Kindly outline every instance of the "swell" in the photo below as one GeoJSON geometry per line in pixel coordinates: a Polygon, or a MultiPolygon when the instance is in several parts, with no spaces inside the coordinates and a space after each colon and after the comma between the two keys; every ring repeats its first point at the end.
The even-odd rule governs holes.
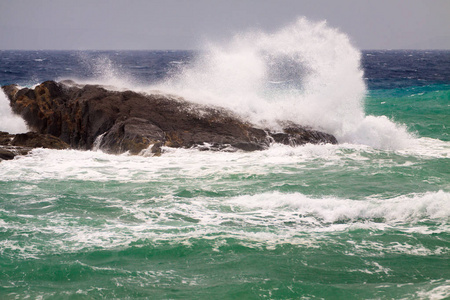
{"type": "Polygon", "coordinates": [[[444,299],[448,294],[449,281],[436,274],[445,271],[439,259],[425,258],[414,255],[391,254],[385,257],[376,256],[376,250],[365,256],[350,256],[346,252],[350,248],[324,243],[320,250],[288,245],[283,247],[269,248],[248,248],[231,239],[220,247],[220,251],[211,251],[210,245],[199,242],[189,246],[184,245],[157,247],[145,242],[131,246],[126,249],[113,251],[96,250],[70,255],[47,256],[42,260],[20,261],[15,267],[9,266],[2,270],[11,280],[2,285],[1,295],[7,298],[21,297],[26,298],[120,298],[185,299],[194,296],[198,298],[209,298],[219,295],[226,298],[296,298],[305,296],[331,298],[340,295],[346,298],[370,298],[376,295],[388,295],[394,298],[421,298],[444,299]],[[420,270],[404,268],[422,262],[420,270]],[[324,260],[330,260],[325,267],[324,260]]]}

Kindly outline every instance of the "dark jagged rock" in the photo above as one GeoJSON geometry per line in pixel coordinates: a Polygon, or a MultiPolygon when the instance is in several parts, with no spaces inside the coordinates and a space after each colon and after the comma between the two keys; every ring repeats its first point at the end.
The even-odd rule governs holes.
{"type": "Polygon", "coordinates": [[[162,141],[164,138],[164,132],[157,126],[144,119],[131,117],[122,121],[117,121],[106,134],[102,137],[101,146],[115,153],[120,153],[128,151],[132,154],[137,154],[148,146],[153,143],[162,141]],[[117,141],[121,141],[118,144],[117,141]]]}
{"type": "Polygon", "coordinates": [[[0,161],[3,160],[9,160],[13,159],[16,155],[14,152],[9,149],[0,148],[0,161]]]}
{"type": "Polygon", "coordinates": [[[4,146],[0,145],[0,161],[5,160],[10,160],[19,155],[25,155],[29,153],[33,148],[18,146],[4,146]]]}
{"type": "Polygon", "coordinates": [[[14,134],[8,134],[10,133],[0,131],[0,161],[5,160],[10,160],[14,159],[15,156],[20,155],[26,155],[30,150],[31,152],[32,148],[18,146],[14,146],[13,147],[12,142],[15,136],[14,134]]]}
{"type": "Polygon", "coordinates": [[[9,98],[14,112],[22,115],[30,128],[39,133],[54,135],[74,148],[81,149],[91,149],[95,146],[110,153],[122,153],[128,151],[133,154],[137,154],[153,145],[152,152],[160,155],[161,146],[176,147],[197,147],[204,150],[226,150],[239,149],[247,151],[261,150],[266,148],[273,142],[291,145],[301,145],[307,143],[337,143],[335,136],[289,123],[282,132],[276,133],[261,129],[241,120],[228,110],[194,104],[172,96],[153,94],[149,95],[128,91],[110,91],[98,85],[79,85],[73,82],[60,82],[47,81],[31,89],[20,89],[14,85],[4,86],[3,89],[9,98]]]}
{"type": "Polygon", "coordinates": [[[42,134],[34,132],[27,132],[29,133],[16,134],[10,143],[14,146],[18,146],[34,148],[39,148],[60,149],[68,149],[70,146],[58,138],[49,134],[42,134]]]}
{"type": "Polygon", "coordinates": [[[0,132],[0,161],[3,160],[13,159],[16,155],[25,155],[34,148],[66,149],[69,148],[69,145],[58,138],[49,134],[42,134],[34,132],[31,132],[19,134],[10,134],[6,132],[0,132]]]}

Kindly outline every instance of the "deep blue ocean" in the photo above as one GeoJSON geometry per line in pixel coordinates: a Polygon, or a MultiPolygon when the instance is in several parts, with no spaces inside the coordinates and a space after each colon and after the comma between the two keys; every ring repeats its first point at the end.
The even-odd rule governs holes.
{"type": "MultiPolygon", "coordinates": [[[[450,299],[450,51],[359,51],[327,28],[320,28],[326,49],[312,37],[300,35],[307,42],[284,41],[284,32],[262,36],[255,42],[241,36],[228,45],[215,45],[200,51],[0,51],[0,85],[15,84],[31,87],[43,81],[71,79],[85,84],[101,84],[110,89],[130,89],[147,93],[170,93],[198,103],[225,107],[261,126],[274,126],[272,120],[291,120],[333,133],[340,140],[338,145],[272,146],[264,151],[227,153],[165,148],[161,157],[121,155],[111,155],[98,151],[35,149],[28,155],[0,162],[0,299],[364,299],[450,299]]],[[[9,110],[6,98],[3,94],[0,98],[0,130],[15,132],[26,131],[26,124],[9,110]]]]}

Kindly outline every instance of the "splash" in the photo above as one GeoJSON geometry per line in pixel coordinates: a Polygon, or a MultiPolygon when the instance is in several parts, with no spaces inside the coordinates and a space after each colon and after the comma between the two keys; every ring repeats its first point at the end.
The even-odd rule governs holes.
{"type": "Polygon", "coordinates": [[[89,75],[87,78],[59,78],[59,80],[72,79],[78,83],[83,84],[98,84],[112,90],[123,90],[132,88],[136,89],[135,80],[125,72],[120,64],[114,62],[111,58],[104,54],[94,55],[83,52],[79,52],[77,55],[79,61],[83,68],[89,75]]]}
{"type": "Polygon", "coordinates": [[[14,134],[27,132],[28,130],[27,126],[24,120],[19,116],[13,113],[6,95],[0,90],[0,131],[8,132],[14,134]]]}
{"type": "Polygon", "coordinates": [[[247,32],[236,35],[229,43],[221,44],[207,43],[204,54],[199,56],[194,62],[164,82],[153,88],[181,95],[191,101],[228,108],[246,118],[251,122],[276,129],[280,121],[292,121],[334,134],[340,142],[360,143],[379,148],[402,148],[410,137],[404,127],[393,123],[386,118],[366,117],[364,113],[363,100],[366,94],[366,88],[360,63],[361,53],[351,45],[348,36],[322,22],[315,23],[301,18],[292,24],[273,33],[257,32],[247,32]],[[395,133],[396,141],[392,141],[392,129],[395,133]]]}

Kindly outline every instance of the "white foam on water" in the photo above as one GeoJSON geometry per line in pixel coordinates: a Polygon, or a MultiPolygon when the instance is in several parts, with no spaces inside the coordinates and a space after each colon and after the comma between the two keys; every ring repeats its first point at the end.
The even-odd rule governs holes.
{"type": "Polygon", "coordinates": [[[341,199],[333,197],[317,198],[313,198],[299,193],[287,194],[282,194],[278,192],[263,194],[242,196],[227,200],[225,203],[231,204],[254,211],[260,210],[277,210],[294,212],[299,215],[304,216],[312,216],[326,223],[333,223],[344,221],[347,223],[357,222],[360,220],[371,220],[378,219],[387,224],[406,223],[415,223],[426,220],[440,220],[445,223],[450,217],[450,194],[442,191],[437,192],[430,192],[422,194],[414,194],[402,196],[390,199],[363,199],[359,200],[341,199]]]}
{"type": "Polygon", "coordinates": [[[442,141],[437,139],[422,137],[411,141],[407,147],[398,150],[397,152],[402,155],[411,155],[426,158],[450,158],[450,141],[442,141]]]}
{"type": "MultiPolygon", "coordinates": [[[[388,229],[398,230],[406,234],[438,234],[450,231],[448,220],[450,216],[450,194],[444,191],[405,195],[388,199],[380,199],[375,196],[355,200],[335,197],[313,197],[298,193],[269,192],[236,196],[182,198],[175,195],[176,183],[166,186],[165,182],[189,181],[199,183],[194,187],[199,189],[214,190],[214,185],[230,175],[249,176],[264,174],[276,167],[291,166],[305,162],[313,162],[318,167],[324,165],[340,165],[349,160],[370,164],[374,162],[366,158],[368,151],[379,151],[367,146],[343,145],[309,145],[296,148],[278,145],[265,151],[247,153],[243,152],[229,153],[205,152],[186,149],[169,149],[160,157],[148,157],[106,154],[99,151],[86,151],[35,149],[29,155],[10,161],[1,161],[0,176],[4,181],[19,181],[26,186],[10,193],[18,196],[17,201],[22,201],[30,195],[30,200],[19,205],[32,205],[41,200],[50,209],[60,201],[49,186],[46,191],[42,185],[49,180],[65,180],[105,182],[109,181],[128,183],[138,182],[142,186],[156,182],[163,196],[150,196],[144,192],[133,200],[127,200],[122,196],[89,194],[95,191],[80,191],[84,200],[102,203],[102,207],[119,209],[124,218],[101,216],[95,226],[88,225],[80,218],[64,212],[52,213],[50,222],[45,214],[37,219],[31,215],[17,215],[18,219],[27,218],[27,223],[13,221],[3,222],[1,227],[6,230],[55,236],[54,240],[29,248],[26,243],[18,255],[25,257],[34,257],[40,253],[76,251],[88,247],[116,248],[125,247],[139,240],[148,240],[156,243],[191,244],[194,240],[209,239],[217,242],[217,251],[227,244],[227,239],[238,239],[245,247],[275,247],[281,244],[294,244],[303,247],[319,247],[324,243],[331,243],[326,235],[358,230],[382,231],[388,229]],[[431,221],[432,226],[424,224],[431,221]]],[[[450,249],[427,249],[420,245],[396,244],[361,244],[355,245],[355,253],[370,253],[373,249],[393,253],[409,253],[414,255],[446,254],[450,249]]],[[[10,244],[0,244],[0,252],[22,246],[10,244]]],[[[100,183],[99,189],[105,192],[100,183]]]]}
{"type": "Polygon", "coordinates": [[[24,179],[32,181],[51,179],[63,180],[68,179],[75,179],[87,181],[105,181],[114,180],[126,182],[143,182],[164,176],[168,178],[175,178],[179,176],[186,178],[223,178],[232,174],[262,175],[272,172],[293,172],[302,172],[307,168],[321,169],[329,167],[341,167],[349,163],[359,168],[369,168],[372,164],[376,164],[381,168],[396,167],[401,163],[403,167],[411,167],[424,160],[450,158],[450,143],[438,140],[426,138],[420,138],[412,142],[407,150],[378,150],[369,146],[345,143],[337,145],[315,145],[309,144],[297,147],[275,144],[266,150],[253,152],[236,152],[232,153],[207,151],[199,151],[195,149],[179,149],[163,147],[163,155],[158,157],[134,156],[126,154],[118,155],[112,155],[97,151],[34,149],[28,156],[18,156],[12,161],[3,161],[0,170],[0,176],[5,180],[20,180],[24,179]]]}
{"type": "Polygon", "coordinates": [[[384,116],[366,116],[351,130],[347,131],[342,135],[341,140],[349,142],[354,142],[380,149],[399,150],[408,148],[414,141],[413,134],[408,133],[406,125],[394,123],[384,116]]]}
{"type": "MultiPolygon", "coordinates": [[[[16,255],[26,258],[35,258],[41,253],[54,253],[78,251],[82,249],[99,247],[106,249],[129,247],[132,242],[149,241],[153,244],[165,243],[190,246],[195,240],[209,240],[217,244],[217,251],[228,244],[227,239],[239,240],[242,245],[247,247],[272,249],[278,245],[286,244],[297,245],[301,247],[316,248],[334,243],[338,244],[343,242],[328,236],[360,229],[375,231],[394,229],[402,231],[402,224],[411,223],[408,229],[414,228],[414,222],[429,221],[446,223],[450,215],[449,206],[450,194],[441,192],[405,196],[384,200],[357,200],[328,198],[316,199],[299,194],[282,195],[277,193],[237,197],[226,200],[222,199],[200,198],[188,202],[170,198],[162,199],[159,206],[148,200],[128,201],[107,198],[103,199],[105,207],[115,206],[123,209],[123,218],[113,217],[99,218],[93,226],[85,224],[86,217],[80,218],[67,213],[52,214],[51,220],[44,216],[33,216],[25,222],[10,221],[2,223],[2,228],[7,231],[15,231],[18,235],[29,234],[36,236],[34,244],[6,241],[0,242],[0,253],[7,251],[16,251],[16,255]],[[47,236],[45,243],[36,243],[38,236],[47,236]],[[372,218],[384,218],[384,223],[374,222],[372,218]]],[[[365,240],[349,244],[352,254],[376,256],[381,253],[404,254],[419,256],[450,254],[450,248],[436,247],[426,247],[419,243],[413,244],[393,242],[387,243],[365,240]]],[[[450,231],[448,226],[443,226],[441,233],[450,231]]],[[[421,227],[417,226],[415,233],[421,233],[421,227]]]]}
{"type": "Polygon", "coordinates": [[[13,113],[11,108],[9,104],[9,101],[3,90],[0,89],[0,131],[8,132],[14,134],[27,132],[28,130],[27,126],[24,120],[20,116],[13,113]]]}
{"type": "Polygon", "coordinates": [[[193,149],[182,149],[164,148],[164,154],[160,157],[132,156],[127,154],[119,155],[112,155],[97,151],[34,149],[28,156],[18,156],[15,160],[3,161],[0,170],[0,176],[5,180],[20,180],[25,178],[30,181],[53,179],[61,180],[72,179],[87,181],[108,181],[113,180],[127,182],[144,182],[164,176],[168,178],[177,178],[181,176],[188,178],[215,177],[220,178],[234,174],[261,175],[292,164],[297,164],[322,159],[323,163],[316,166],[320,168],[325,165],[335,165],[348,158],[354,160],[367,160],[361,153],[343,145],[307,145],[303,147],[292,147],[281,145],[277,145],[265,151],[253,152],[239,152],[233,153],[200,151],[193,149]]]}
{"type": "Polygon", "coordinates": [[[414,295],[412,296],[422,299],[438,300],[449,299],[450,297],[450,280],[433,280],[430,282],[431,288],[422,288],[414,295]]]}
{"type": "MultiPolygon", "coordinates": [[[[108,194],[95,194],[93,190],[79,191],[85,201],[101,202],[104,207],[114,208],[120,211],[124,218],[106,216],[93,226],[84,224],[81,219],[68,213],[52,213],[51,222],[45,221],[48,216],[42,215],[38,221],[31,215],[17,215],[18,219],[27,218],[27,222],[8,221],[1,224],[5,230],[55,236],[54,240],[29,248],[13,243],[0,244],[0,251],[18,250],[23,257],[34,257],[40,253],[74,251],[89,247],[117,248],[126,246],[139,240],[148,240],[157,243],[190,244],[199,239],[211,239],[213,244],[217,243],[217,251],[227,244],[227,239],[239,240],[243,246],[270,248],[282,244],[294,244],[303,247],[318,247],[331,242],[326,236],[363,229],[375,232],[394,230],[403,234],[440,234],[450,232],[448,221],[450,217],[450,194],[444,191],[409,194],[388,199],[374,195],[358,199],[349,199],[329,196],[319,197],[309,196],[301,193],[253,192],[238,196],[201,196],[185,198],[176,195],[179,182],[181,189],[186,188],[215,191],[215,185],[231,191],[237,175],[250,178],[278,172],[291,172],[295,174],[309,169],[350,168],[349,163],[360,169],[377,164],[381,168],[401,165],[412,167],[419,161],[445,157],[449,150],[448,143],[430,139],[418,139],[419,143],[407,151],[395,151],[377,150],[365,145],[346,144],[336,145],[307,145],[299,147],[276,145],[264,151],[227,153],[205,152],[189,149],[164,148],[162,157],[151,157],[123,155],[111,155],[97,151],[35,149],[28,155],[1,162],[0,177],[4,181],[18,181],[18,187],[8,193],[17,196],[19,206],[39,203],[49,209],[58,204],[60,191],[51,191],[51,180],[62,181],[74,181],[76,185],[91,181],[98,183],[99,191],[108,194]],[[159,196],[150,196],[146,190],[132,191],[135,200],[127,200],[122,196],[110,194],[100,185],[109,181],[144,187],[148,184],[155,184],[159,196]],[[229,185],[223,186],[228,177],[234,177],[229,185]]],[[[376,249],[380,253],[407,253],[413,255],[440,255],[450,252],[448,248],[431,248],[413,244],[401,243],[384,244],[370,242],[356,244],[354,253],[367,254],[376,249]]]]}

